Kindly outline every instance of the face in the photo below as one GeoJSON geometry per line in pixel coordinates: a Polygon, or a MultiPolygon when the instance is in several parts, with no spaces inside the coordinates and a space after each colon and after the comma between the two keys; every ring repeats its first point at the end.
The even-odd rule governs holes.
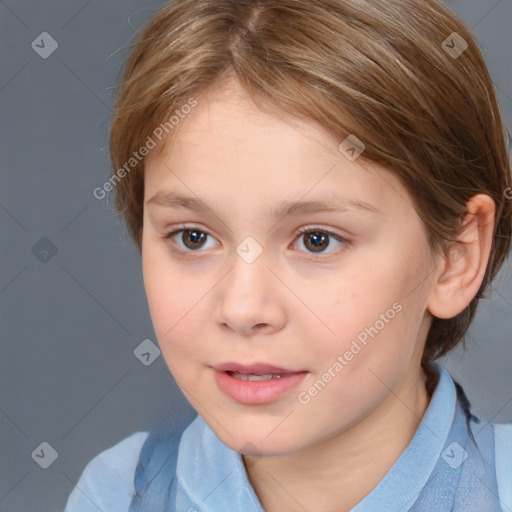
{"type": "Polygon", "coordinates": [[[150,153],[146,161],[142,256],[144,280],[153,325],[166,363],[187,398],[221,440],[233,449],[248,454],[277,455],[295,452],[327,440],[358,423],[388,402],[391,390],[418,374],[428,318],[426,306],[432,285],[432,262],[424,227],[413,207],[413,201],[398,180],[386,169],[347,158],[338,148],[340,142],[316,125],[295,120],[285,115],[272,116],[259,110],[234,82],[230,87],[201,97],[196,107],[182,120],[175,141],[158,152],[150,153]]]}

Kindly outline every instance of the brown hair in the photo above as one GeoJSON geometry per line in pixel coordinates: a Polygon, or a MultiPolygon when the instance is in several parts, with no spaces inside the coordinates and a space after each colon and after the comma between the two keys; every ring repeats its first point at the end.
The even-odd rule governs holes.
{"type": "MultiPolygon", "coordinates": [[[[396,175],[414,198],[416,211],[424,223],[432,251],[444,251],[456,238],[467,200],[477,193],[489,194],[496,203],[495,232],[488,266],[480,290],[464,311],[450,319],[434,318],[427,339],[423,359],[424,366],[452,349],[464,336],[474,316],[478,302],[500,268],[510,248],[511,206],[505,192],[511,184],[506,132],[493,85],[482,56],[469,29],[446,8],[433,0],[183,0],[168,2],[143,29],[128,60],[116,102],[110,136],[110,148],[113,171],[122,167],[137,149],[145,145],[158,125],[168,119],[181,105],[234,77],[261,109],[281,109],[300,119],[319,123],[341,141],[353,133],[366,145],[361,158],[384,166],[396,175]],[[458,56],[448,50],[464,41],[469,46],[458,56]]],[[[132,238],[141,250],[143,211],[143,159],[116,183],[116,213],[125,219],[132,238]]],[[[171,140],[176,131],[167,131],[171,140]]]]}

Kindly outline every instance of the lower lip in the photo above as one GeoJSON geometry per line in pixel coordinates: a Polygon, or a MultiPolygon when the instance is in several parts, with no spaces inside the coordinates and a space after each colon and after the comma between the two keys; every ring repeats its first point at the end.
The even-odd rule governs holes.
{"type": "Polygon", "coordinates": [[[248,381],[236,379],[226,372],[217,370],[214,370],[216,380],[220,389],[231,398],[239,403],[249,405],[267,404],[275,401],[287,392],[298,385],[305,377],[308,372],[301,372],[283,375],[277,379],[254,381],[248,381]]]}

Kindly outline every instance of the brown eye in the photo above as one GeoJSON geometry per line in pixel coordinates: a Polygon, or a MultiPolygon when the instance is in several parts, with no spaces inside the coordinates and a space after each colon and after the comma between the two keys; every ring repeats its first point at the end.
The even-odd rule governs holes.
{"type": "Polygon", "coordinates": [[[318,232],[310,232],[303,235],[305,241],[305,245],[307,249],[315,252],[321,252],[329,246],[329,240],[325,233],[317,231],[318,232]]]}
{"type": "Polygon", "coordinates": [[[335,250],[349,245],[350,241],[334,233],[324,229],[308,227],[300,230],[297,245],[302,245],[305,249],[299,248],[310,254],[328,254],[335,251],[335,250]]]}
{"type": "Polygon", "coordinates": [[[172,245],[177,247],[177,249],[172,249],[180,252],[200,252],[199,249],[207,249],[213,247],[212,242],[215,242],[215,239],[205,231],[191,227],[188,228],[182,227],[166,234],[164,238],[170,241],[172,245]],[[210,240],[210,245],[208,245],[208,237],[210,240]]]}
{"type": "Polygon", "coordinates": [[[202,247],[206,239],[206,235],[204,232],[197,230],[193,230],[187,229],[182,231],[182,235],[181,238],[183,243],[187,248],[192,249],[196,249],[202,247]]]}

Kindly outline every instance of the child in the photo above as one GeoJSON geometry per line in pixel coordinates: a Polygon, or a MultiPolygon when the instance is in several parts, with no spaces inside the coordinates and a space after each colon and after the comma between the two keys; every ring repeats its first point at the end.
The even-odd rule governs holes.
{"type": "Polygon", "coordinates": [[[178,385],[199,414],[182,433],[168,428],[135,433],[91,460],[67,503],[66,511],[146,512],[303,511],[315,512],[512,511],[512,425],[485,424],[473,415],[463,389],[434,361],[462,341],[478,304],[509,252],[511,228],[511,178],[504,127],[489,74],[471,33],[450,11],[434,0],[181,0],[167,3],[144,29],[129,60],[115,107],[110,142],[116,205],[142,255],[144,282],[153,324],[163,356],[178,385]]]}

